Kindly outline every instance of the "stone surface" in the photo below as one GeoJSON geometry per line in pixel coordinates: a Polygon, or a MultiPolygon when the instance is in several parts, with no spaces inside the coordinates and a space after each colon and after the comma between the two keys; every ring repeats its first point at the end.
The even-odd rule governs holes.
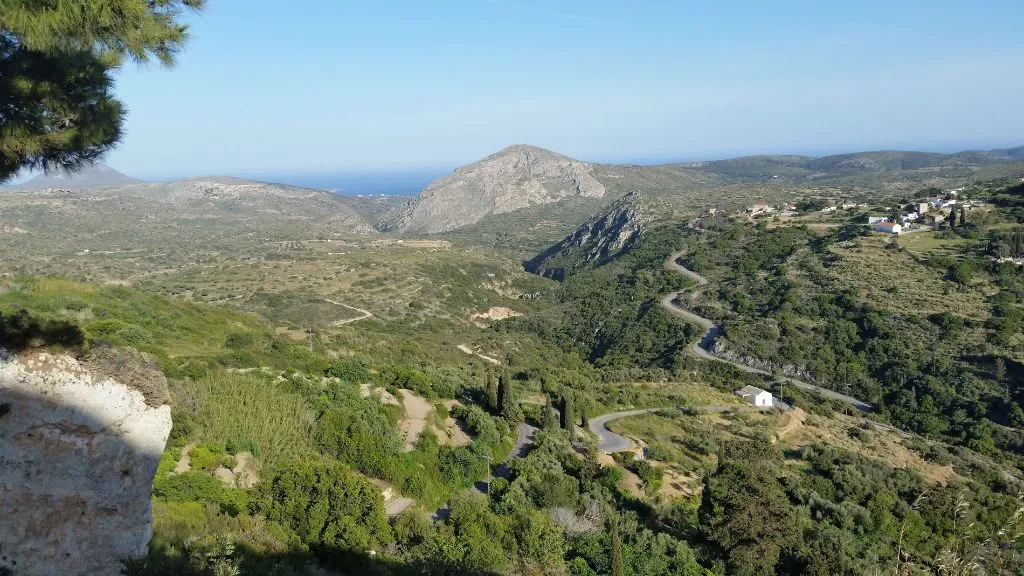
{"type": "Polygon", "coordinates": [[[641,194],[634,192],[624,196],[580,226],[577,230],[561,241],[525,263],[524,267],[528,271],[561,281],[567,276],[578,270],[601,265],[628,251],[638,240],[651,221],[646,204],[648,200],[641,194]]]}
{"type": "MultiPolygon", "coordinates": [[[[0,511],[0,568],[17,575],[89,575],[120,574],[120,559],[145,555],[152,532],[151,487],[155,471],[172,425],[169,405],[150,406],[144,393],[90,369],[69,356],[33,352],[15,357],[4,352],[0,356],[0,511]]],[[[150,399],[162,397],[157,389],[167,383],[157,371],[148,381],[150,399]]],[[[130,371],[134,378],[143,378],[144,366],[130,371]]]]}
{"type": "Polygon", "coordinates": [[[593,165],[540,148],[524,145],[517,145],[505,149],[478,162],[459,168],[449,175],[433,182],[416,197],[391,214],[380,226],[384,231],[398,231],[410,233],[440,233],[478,222],[489,215],[507,213],[531,206],[552,203],[571,197],[602,198],[606,192],[605,188],[593,175],[593,165]]]}

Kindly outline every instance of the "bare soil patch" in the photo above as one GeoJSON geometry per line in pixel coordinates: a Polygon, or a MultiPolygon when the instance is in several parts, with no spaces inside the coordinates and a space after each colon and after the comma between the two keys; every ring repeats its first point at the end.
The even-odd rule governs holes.
{"type": "Polygon", "coordinates": [[[472,349],[468,345],[462,344],[457,346],[459,350],[467,354],[475,356],[485,361],[494,365],[499,365],[502,363],[500,361],[494,358],[485,355],[472,349]]]}
{"type": "Polygon", "coordinates": [[[659,493],[659,497],[664,501],[669,501],[680,498],[690,497],[701,492],[702,488],[698,477],[685,474],[671,467],[659,465],[664,471],[662,483],[659,493]]]}
{"type": "Polygon", "coordinates": [[[503,320],[516,317],[523,316],[524,314],[515,310],[505,307],[491,307],[485,312],[480,312],[472,314],[470,318],[475,324],[484,326],[487,324],[477,321],[494,321],[503,320]]]}
{"type": "Polygon", "coordinates": [[[434,408],[424,399],[415,395],[412,391],[405,389],[400,389],[400,393],[402,397],[402,404],[405,410],[405,417],[399,424],[400,429],[405,433],[406,438],[405,451],[412,451],[416,443],[426,426],[426,418],[434,408]]]}

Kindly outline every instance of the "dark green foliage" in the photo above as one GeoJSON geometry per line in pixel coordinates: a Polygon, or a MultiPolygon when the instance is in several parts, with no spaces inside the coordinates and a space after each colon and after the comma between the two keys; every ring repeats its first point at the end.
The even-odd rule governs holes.
{"type": "Polygon", "coordinates": [[[322,451],[337,458],[363,472],[376,477],[387,478],[394,472],[395,460],[400,453],[401,443],[392,424],[382,412],[376,402],[350,396],[344,402],[335,398],[334,405],[323,412],[317,421],[316,440],[322,451]]]}
{"type": "Polygon", "coordinates": [[[948,273],[949,279],[964,287],[970,284],[973,276],[974,266],[969,260],[962,260],[956,262],[950,266],[948,273]]]}
{"type": "Polygon", "coordinates": [[[565,393],[562,399],[562,404],[560,414],[560,424],[563,429],[573,430],[577,420],[576,413],[576,405],[574,395],[571,393],[565,393]]]}
{"type": "Polygon", "coordinates": [[[218,505],[224,512],[233,516],[246,511],[248,504],[248,494],[244,491],[226,486],[218,479],[207,473],[190,471],[178,474],[159,474],[154,478],[153,489],[153,496],[166,502],[183,502],[198,501],[218,505]]]}
{"type": "Polygon", "coordinates": [[[518,401],[515,382],[509,373],[505,370],[498,379],[498,400],[500,408],[500,415],[511,425],[515,425],[523,421],[523,413],[518,401]]]}
{"type": "Polygon", "coordinates": [[[290,529],[304,542],[314,547],[346,551],[364,551],[377,548],[391,541],[392,537],[383,508],[383,499],[378,488],[367,480],[355,474],[346,466],[338,462],[323,462],[303,460],[284,467],[273,477],[261,483],[253,502],[254,510],[290,529]]]}
{"type": "Polygon", "coordinates": [[[706,480],[700,512],[700,521],[708,538],[722,549],[730,574],[758,576],[774,574],[784,552],[794,549],[798,546],[800,535],[796,511],[790,506],[778,477],[782,456],[776,448],[764,442],[735,441],[726,444],[717,471],[706,480]]]}
{"type": "Polygon", "coordinates": [[[488,408],[493,412],[497,412],[500,405],[499,400],[499,389],[498,380],[495,375],[492,367],[488,363],[486,370],[486,383],[488,408]]]}
{"type": "Polygon", "coordinates": [[[120,139],[124,109],[113,93],[113,72],[125,56],[141,62],[153,57],[168,65],[186,40],[187,28],[179,22],[182,8],[200,9],[204,0],[163,0],[156,2],[141,0],[76,0],[67,2],[24,2],[4,5],[0,33],[0,183],[22,168],[64,169],[73,170],[97,160],[120,139]]]}
{"type": "Polygon", "coordinates": [[[340,379],[350,383],[362,383],[370,378],[367,361],[357,358],[347,358],[333,362],[324,372],[328,376],[340,379]]]}

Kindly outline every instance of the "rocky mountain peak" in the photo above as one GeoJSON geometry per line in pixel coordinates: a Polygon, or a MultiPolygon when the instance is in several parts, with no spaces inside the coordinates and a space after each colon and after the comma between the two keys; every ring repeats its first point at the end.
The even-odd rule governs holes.
{"type": "Polygon", "coordinates": [[[477,162],[457,169],[451,174],[433,182],[417,196],[388,216],[380,225],[383,230],[416,233],[440,233],[478,222],[487,216],[511,212],[531,206],[547,204],[574,197],[601,198],[606,194],[605,188],[593,175],[592,165],[538,147],[515,144],[477,162]]]}

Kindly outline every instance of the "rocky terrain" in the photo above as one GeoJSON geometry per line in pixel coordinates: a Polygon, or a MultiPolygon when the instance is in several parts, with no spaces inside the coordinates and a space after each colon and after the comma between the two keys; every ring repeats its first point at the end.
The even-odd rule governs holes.
{"type": "Polygon", "coordinates": [[[151,484],[172,424],[165,378],[154,366],[134,353],[106,351],[83,362],[64,354],[29,352],[16,357],[0,349],[0,511],[0,573],[18,574],[113,575],[121,573],[119,560],[144,556],[152,533],[151,484]]]}
{"type": "Polygon", "coordinates": [[[2,188],[22,190],[68,189],[84,189],[123,186],[141,183],[140,181],[125,175],[102,163],[98,163],[73,174],[58,172],[47,174],[41,174],[23,183],[2,188]]]}
{"type": "Polygon", "coordinates": [[[651,213],[648,209],[646,197],[639,193],[630,193],[616,201],[606,210],[593,217],[560,242],[523,264],[527,271],[560,281],[574,270],[607,262],[632,247],[651,221],[651,213]]]}
{"type": "Polygon", "coordinates": [[[384,219],[380,226],[381,230],[408,233],[441,233],[477,222],[490,215],[508,213],[532,206],[554,203],[564,199],[579,197],[599,199],[606,195],[605,187],[593,176],[593,165],[533,146],[517,145],[505,149],[480,161],[457,169],[451,174],[432,183],[416,197],[408,202],[384,219]]]}

